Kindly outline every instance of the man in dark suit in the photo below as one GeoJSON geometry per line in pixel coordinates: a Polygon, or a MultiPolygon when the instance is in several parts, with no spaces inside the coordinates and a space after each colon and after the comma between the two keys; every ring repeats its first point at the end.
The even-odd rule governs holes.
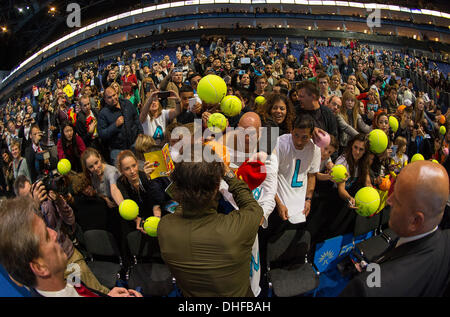
{"type": "Polygon", "coordinates": [[[30,137],[31,141],[29,145],[25,148],[25,156],[31,176],[31,182],[35,182],[39,177],[47,171],[55,169],[58,161],[57,158],[50,156],[48,152],[42,144],[41,141],[43,134],[38,125],[33,125],[30,130],[30,137]]]}
{"type": "Polygon", "coordinates": [[[395,247],[375,261],[380,265],[379,269],[380,275],[379,284],[374,287],[370,287],[367,282],[371,272],[365,272],[352,279],[340,296],[384,296],[389,297],[402,296],[419,297],[442,296],[449,286],[450,278],[450,230],[442,230],[437,227],[441,221],[449,194],[449,180],[447,172],[442,165],[427,161],[417,161],[406,166],[398,176],[393,192],[386,202],[391,206],[389,226],[399,237],[395,247]]]}

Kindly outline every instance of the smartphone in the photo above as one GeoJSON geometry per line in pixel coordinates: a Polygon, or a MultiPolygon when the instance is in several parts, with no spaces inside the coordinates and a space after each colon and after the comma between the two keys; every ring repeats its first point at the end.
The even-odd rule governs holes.
{"type": "Polygon", "coordinates": [[[145,88],[144,88],[146,93],[149,92],[150,92],[152,85],[150,82],[146,82],[148,83],[145,83],[145,88]]]}
{"type": "Polygon", "coordinates": [[[166,99],[170,96],[170,92],[168,91],[162,91],[158,93],[158,97],[161,99],[166,99]]]}
{"type": "Polygon", "coordinates": [[[189,106],[188,110],[192,112],[193,111],[195,106],[197,102],[197,98],[193,97],[194,98],[189,98],[189,106]]]}
{"type": "Polygon", "coordinates": [[[391,156],[392,158],[395,157],[398,147],[397,145],[393,145],[391,148],[392,151],[391,156]]]}
{"type": "Polygon", "coordinates": [[[246,57],[242,57],[244,58],[241,58],[241,64],[250,64],[250,58],[246,57]]]}

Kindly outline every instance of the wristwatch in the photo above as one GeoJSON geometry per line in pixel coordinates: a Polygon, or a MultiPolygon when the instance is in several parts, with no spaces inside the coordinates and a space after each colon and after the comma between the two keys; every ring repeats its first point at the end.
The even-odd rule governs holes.
{"type": "Polygon", "coordinates": [[[236,176],[232,170],[230,170],[223,176],[225,177],[223,177],[225,181],[229,181],[231,179],[235,178],[236,176]]]}
{"type": "Polygon", "coordinates": [[[311,201],[313,199],[310,197],[306,197],[305,200],[305,202],[309,200],[311,201]]]}

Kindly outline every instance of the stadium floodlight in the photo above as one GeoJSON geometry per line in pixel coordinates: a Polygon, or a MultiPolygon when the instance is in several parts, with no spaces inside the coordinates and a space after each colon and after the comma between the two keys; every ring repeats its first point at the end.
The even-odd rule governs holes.
{"type": "Polygon", "coordinates": [[[130,12],[131,17],[132,16],[137,15],[143,13],[143,9],[142,8],[140,9],[134,10],[130,12]]]}
{"type": "Polygon", "coordinates": [[[156,6],[156,9],[159,10],[170,8],[170,3],[165,3],[167,4],[161,4],[156,6]]]}
{"type": "Polygon", "coordinates": [[[144,7],[143,12],[147,12],[154,11],[156,10],[156,6],[150,6],[145,8],[144,7]]]}
{"type": "Polygon", "coordinates": [[[183,6],[185,5],[184,1],[177,1],[179,2],[175,2],[171,3],[171,7],[178,7],[183,6]]]}
{"type": "Polygon", "coordinates": [[[400,7],[399,6],[389,5],[389,10],[394,11],[400,11],[400,7]]]}
{"type": "Polygon", "coordinates": [[[349,6],[351,7],[364,8],[364,4],[363,3],[353,2],[349,2],[349,6]]]}

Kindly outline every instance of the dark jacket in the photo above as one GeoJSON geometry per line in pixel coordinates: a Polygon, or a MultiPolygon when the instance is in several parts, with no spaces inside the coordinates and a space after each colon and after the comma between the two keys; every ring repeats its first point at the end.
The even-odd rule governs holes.
{"type": "Polygon", "coordinates": [[[120,109],[114,107],[106,106],[100,111],[98,119],[98,132],[101,139],[112,149],[118,149],[122,150],[126,149],[130,149],[135,142],[138,134],[143,134],[143,129],[136,109],[130,101],[120,98],[119,97],[120,109]],[[124,123],[118,127],[116,125],[116,120],[123,115],[124,117],[124,123]]]}
{"type": "Polygon", "coordinates": [[[50,112],[50,115],[48,119],[47,115],[48,111],[40,111],[37,116],[37,123],[39,127],[43,133],[43,136],[41,140],[44,144],[48,144],[47,143],[49,123],[50,121],[50,125],[56,127],[56,129],[52,131],[51,139],[54,143],[55,145],[57,144],[58,136],[58,131],[60,131],[60,127],[58,125],[56,114],[50,112]]]}
{"type": "Polygon", "coordinates": [[[239,208],[225,215],[217,213],[218,201],[213,199],[210,204],[199,210],[186,210],[179,206],[174,214],[170,214],[162,218],[158,227],[158,239],[163,260],[167,263],[184,296],[197,296],[206,297],[210,296],[233,297],[253,296],[250,286],[250,270],[251,252],[263,214],[262,209],[255,200],[247,185],[244,181],[235,178],[228,181],[230,191],[239,208]]]}
{"type": "Polygon", "coordinates": [[[157,180],[160,178],[164,178],[165,177],[160,177],[153,180],[149,180],[144,172],[139,171],[139,177],[142,185],[139,192],[135,190],[133,186],[129,183],[125,176],[121,176],[117,181],[117,185],[124,199],[130,199],[134,201],[138,204],[139,208],[139,216],[144,219],[153,216],[153,207],[158,204],[163,212],[164,208],[164,204],[171,199],[165,192],[166,186],[162,188],[158,185],[161,183],[157,180]]]}
{"type": "MultiPolygon", "coordinates": [[[[86,146],[86,147],[90,147],[92,142],[92,137],[88,132],[88,125],[87,127],[86,121],[87,117],[83,111],[79,111],[77,114],[77,119],[75,128],[76,132],[82,139],[86,146]]],[[[98,120],[98,112],[94,109],[92,109],[95,118],[98,120]]]]}
{"type": "Polygon", "coordinates": [[[303,114],[307,114],[311,115],[314,120],[315,126],[325,131],[334,136],[338,139],[338,128],[336,116],[332,112],[328,107],[324,106],[320,106],[320,108],[316,110],[305,110],[301,108],[297,108],[297,117],[303,114]]]}
{"type": "Polygon", "coordinates": [[[50,164],[49,166],[44,164],[44,161],[37,158],[36,153],[33,148],[31,142],[25,150],[25,156],[29,171],[30,171],[31,178],[31,182],[35,182],[44,172],[46,170],[53,170],[57,167],[58,159],[51,156],[49,157],[50,164]]]}
{"type": "Polygon", "coordinates": [[[435,297],[443,295],[450,282],[450,230],[441,231],[439,228],[437,231],[423,238],[402,245],[389,251],[383,256],[375,262],[380,265],[380,287],[368,287],[366,281],[371,272],[365,272],[360,274],[351,280],[340,296],[379,297],[435,297]]]}

